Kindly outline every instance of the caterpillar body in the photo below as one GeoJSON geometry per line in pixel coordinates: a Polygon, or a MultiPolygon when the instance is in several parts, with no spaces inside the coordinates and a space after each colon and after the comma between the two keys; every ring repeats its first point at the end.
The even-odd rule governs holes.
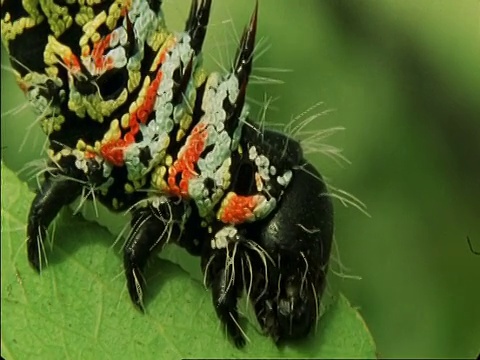
{"type": "Polygon", "coordinates": [[[324,289],[333,234],[333,207],[321,174],[305,159],[301,145],[286,134],[270,130],[261,130],[251,117],[245,99],[252,67],[258,16],[257,6],[242,36],[231,71],[227,73],[208,72],[202,64],[202,48],[208,26],[212,0],[193,0],[184,31],[174,32],[167,28],[160,0],[66,0],[62,1],[4,0],[1,6],[1,36],[15,70],[18,84],[41,117],[41,125],[49,140],[47,172],[28,213],[27,240],[28,261],[39,272],[44,261],[41,249],[50,224],[62,208],[72,203],[86,190],[111,211],[131,211],[131,230],[124,248],[124,265],[128,291],[134,304],[142,310],[146,284],[141,274],[149,257],[169,243],[175,243],[201,259],[202,269],[217,315],[238,347],[245,345],[245,337],[238,323],[237,301],[244,291],[252,302],[260,327],[276,342],[308,336],[318,318],[319,303],[324,289]]]}

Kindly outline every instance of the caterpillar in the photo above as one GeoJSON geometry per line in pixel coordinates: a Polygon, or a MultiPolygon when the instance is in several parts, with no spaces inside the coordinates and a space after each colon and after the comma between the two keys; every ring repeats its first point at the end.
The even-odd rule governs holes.
{"type": "Polygon", "coordinates": [[[305,157],[301,144],[286,133],[261,128],[249,112],[246,95],[252,70],[259,9],[257,4],[241,38],[231,71],[224,73],[207,71],[202,62],[202,48],[207,32],[212,0],[193,0],[184,30],[178,32],[167,29],[161,0],[73,0],[55,1],[33,0],[3,0],[1,7],[1,37],[15,71],[17,83],[34,109],[38,112],[42,129],[48,138],[48,169],[31,205],[27,223],[27,257],[33,269],[40,273],[45,262],[41,250],[50,225],[61,209],[87,193],[114,212],[130,211],[131,229],[123,250],[123,260],[128,291],[134,306],[143,311],[147,285],[142,275],[148,259],[168,244],[176,244],[200,259],[206,285],[211,291],[213,305],[230,338],[237,347],[245,346],[245,335],[239,325],[238,298],[245,293],[250,300],[262,330],[277,343],[308,336],[318,318],[319,305],[325,286],[334,228],[333,204],[322,176],[305,157]]]}

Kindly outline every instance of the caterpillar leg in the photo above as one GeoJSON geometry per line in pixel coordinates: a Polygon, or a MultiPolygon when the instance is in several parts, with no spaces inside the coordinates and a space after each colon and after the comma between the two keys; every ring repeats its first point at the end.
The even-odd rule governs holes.
{"type": "MultiPolygon", "coordinates": [[[[243,290],[242,271],[239,260],[241,251],[239,242],[231,243],[224,248],[215,248],[208,251],[202,255],[202,269],[204,273],[206,286],[210,288],[212,293],[212,300],[217,315],[221,322],[225,325],[227,333],[237,347],[240,348],[245,345],[245,338],[239,323],[239,316],[237,308],[237,302],[243,290]]],[[[227,227],[223,229],[231,229],[231,227],[227,227]]],[[[209,247],[210,243],[205,245],[209,247]]]]}
{"type": "Polygon", "coordinates": [[[27,232],[27,250],[28,260],[32,267],[39,273],[41,269],[44,243],[49,225],[58,214],[63,207],[70,204],[81,194],[83,187],[82,183],[65,175],[68,173],[68,168],[64,171],[58,171],[47,174],[45,180],[37,193],[31,205],[28,217],[27,232]]]}
{"type": "Polygon", "coordinates": [[[131,223],[132,229],[128,238],[124,251],[124,266],[128,291],[131,299],[135,306],[141,310],[144,310],[143,301],[143,295],[146,284],[142,274],[144,268],[152,254],[160,250],[171,240],[177,241],[182,233],[184,226],[184,222],[187,216],[186,207],[183,202],[176,203],[170,199],[164,198],[155,198],[145,207],[140,207],[134,210],[131,223]]]}
{"type": "MultiPolygon", "coordinates": [[[[303,269],[299,269],[288,273],[279,273],[269,278],[267,283],[263,277],[260,281],[257,279],[253,282],[259,284],[251,290],[250,299],[253,302],[257,319],[263,331],[277,343],[287,340],[302,338],[306,337],[318,319],[319,301],[322,292],[314,286],[314,282],[308,277],[304,277],[302,273],[303,269]]],[[[294,262],[298,264],[299,260],[294,262]]]]}

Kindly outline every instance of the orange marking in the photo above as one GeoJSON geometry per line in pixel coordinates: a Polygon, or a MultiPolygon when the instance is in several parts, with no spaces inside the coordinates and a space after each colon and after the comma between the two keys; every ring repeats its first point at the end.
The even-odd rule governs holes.
{"type": "Polygon", "coordinates": [[[170,168],[167,181],[170,193],[177,196],[186,197],[188,196],[188,185],[190,180],[198,176],[194,169],[194,164],[197,163],[205,147],[206,140],[208,135],[205,124],[197,124],[192,131],[192,132],[188,137],[184,146],[180,152],[178,158],[170,168]],[[181,178],[178,184],[176,182],[176,177],[180,172],[181,178]]]}
{"type": "Polygon", "coordinates": [[[80,71],[80,63],[77,57],[72,53],[68,56],[63,57],[63,61],[66,67],[75,73],[80,71]]]}
{"type": "Polygon", "coordinates": [[[85,151],[84,156],[87,159],[91,159],[95,158],[95,153],[94,153],[90,151],[85,151]]]}
{"type": "Polygon", "coordinates": [[[123,156],[124,148],[126,148],[128,144],[122,139],[110,141],[102,145],[100,151],[103,158],[110,163],[116,166],[122,166],[124,163],[123,156]]]}
{"type": "Polygon", "coordinates": [[[82,57],[87,57],[90,53],[90,47],[87,45],[84,49],[83,47],[82,53],[82,57]]]}
{"type": "Polygon", "coordinates": [[[127,15],[129,8],[130,10],[131,4],[131,0],[125,0],[122,6],[121,11],[121,17],[125,17],[127,15]]]}
{"type": "Polygon", "coordinates": [[[105,70],[111,70],[113,68],[114,62],[112,58],[110,57],[108,57],[104,59],[104,66],[105,70]]]}
{"type": "Polygon", "coordinates": [[[95,64],[95,67],[99,70],[104,69],[107,65],[108,62],[112,63],[112,61],[106,61],[104,54],[106,49],[110,46],[109,45],[111,37],[111,33],[109,34],[108,34],[103,38],[94,44],[94,47],[91,56],[95,64]]]}
{"type": "Polygon", "coordinates": [[[24,94],[26,94],[30,88],[30,87],[29,83],[26,82],[22,79],[18,79],[17,82],[18,85],[21,90],[24,94]]]}
{"type": "Polygon", "coordinates": [[[240,196],[234,193],[233,196],[227,198],[222,206],[220,215],[220,219],[223,223],[234,224],[240,224],[250,219],[254,216],[253,211],[258,204],[258,196],[254,195],[246,196],[240,196]]]}

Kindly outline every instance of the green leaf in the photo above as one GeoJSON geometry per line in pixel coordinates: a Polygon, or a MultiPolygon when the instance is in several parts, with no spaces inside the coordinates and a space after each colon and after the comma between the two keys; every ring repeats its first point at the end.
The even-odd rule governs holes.
{"type": "Polygon", "coordinates": [[[119,246],[112,246],[116,237],[99,225],[74,215],[66,208],[57,221],[52,246],[46,245],[48,265],[39,276],[28,265],[25,252],[25,236],[26,218],[33,195],[26,185],[20,182],[2,163],[2,248],[2,300],[1,315],[2,319],[1,350],[3,359],[170,359],[209,357],[223,358],[254,357],[328,358],[339,357],[375,357],[375,345],[362,319],[343,296],[339,296],[326,310],[319,322],[316,334],[307,340],[278,349],[269,338],[262,335],[245,318],[244,327],[251,341],[244,350],[238,350],[228,341],[214,313],[209,293],[199,281],[193,279],[177,265],[162,259],[155,259],[147,278],[148,285],[147,314],[141,314],[131,305],[124,283],[119,246]]]}

